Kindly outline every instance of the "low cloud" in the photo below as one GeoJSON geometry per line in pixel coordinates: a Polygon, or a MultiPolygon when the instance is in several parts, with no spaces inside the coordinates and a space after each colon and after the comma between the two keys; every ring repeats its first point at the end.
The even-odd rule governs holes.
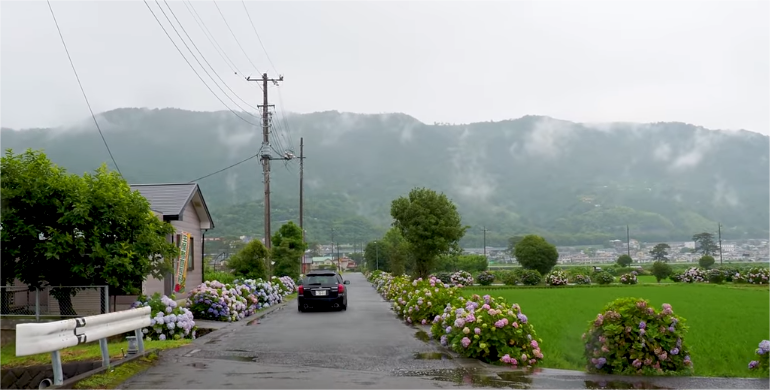
{"type": "Polygon", "coordinates": [[[487,173],[482,164],[486,158],[484,145],[473,141],[480,139],[477,137],[472,137],[469,128],[464,128],[458,138],[456,146],[450,147],[448,151],[452,156],[452,163],[454,167],[453,186],[453,190],[464,199],[480,202],[487,202],[496,190],[497,186],[494,179],[487,173]]]}

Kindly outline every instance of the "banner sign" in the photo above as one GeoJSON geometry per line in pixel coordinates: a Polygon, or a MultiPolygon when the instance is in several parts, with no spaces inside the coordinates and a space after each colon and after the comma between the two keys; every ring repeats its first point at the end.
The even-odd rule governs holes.
{"type": "Polygon", "coordinates": [[[189,255],[189,251],[190,233],[182,232],[180,236],[180,241],[179,245],[180,253],[176,277],[176,282],[174,291],[178,293],[184,292],[186,279],[188,259],[189,255]]]}

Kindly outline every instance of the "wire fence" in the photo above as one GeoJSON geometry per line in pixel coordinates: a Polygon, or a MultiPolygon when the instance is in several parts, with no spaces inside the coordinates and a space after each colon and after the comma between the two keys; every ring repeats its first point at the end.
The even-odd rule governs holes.
{"type": "Polygon", "coordinates": [[[64,318],[96,315],[110,312],[109,293],[109,286],[49,286],[41,289],[29,288],[25,286],[0,286],[0,316],[17,318],[22,317],[39,320],[43,317],[53,317],[64,318]]]}

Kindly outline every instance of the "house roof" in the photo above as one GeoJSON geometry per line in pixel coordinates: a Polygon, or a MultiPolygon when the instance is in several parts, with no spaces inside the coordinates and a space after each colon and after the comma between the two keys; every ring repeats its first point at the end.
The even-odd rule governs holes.
{"type": "Polygon", "coordinates": [[[188,205],[192,203],[199,218],[202,226],[208,226],[209,229],[214,227],[213,221],[200,189],[197,183],[168,183],[164,184],[130,184],[131,189],[139,191],[150,203],[151,209],[162,214],[165,220],[181,220],[185,209],[188,205]]]}

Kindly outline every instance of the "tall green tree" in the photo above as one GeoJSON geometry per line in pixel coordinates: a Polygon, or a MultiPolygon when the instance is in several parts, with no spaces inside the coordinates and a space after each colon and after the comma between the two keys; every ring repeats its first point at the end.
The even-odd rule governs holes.
{"type": "Polygon", "coordinates": [[[652,256],[654,261],[668,262],[668,251],[671,247],[666,243],[660,243],[655,245],[650,252],[651,257],[652,256]]]}
{"type": "Polygon", "coordinates": [[[510,256],[515,256],[514,254],[516,245],[524,238],[524,236],[518,235],[509,238],[507,244],[507,251],[512,255],[510,256]]]}
{"type": "Polygon", "coordinates": [[[273,275],[278,276],[289,276],[295,280],[299,279],[301,259],[307,247],[302,238],[302,231],[299,226],[290,221],[280,227],[271,239],[272,245],[272,259],[275,263],[273,266],[273,275]]]}
{"type": "Polygon", "coordinates": [[[548,242],[542,237],[535,235],[527,235],[515,245],[514,255],[521,266],[527,269],[533,269],[538,271],[543,275],[547,275],[557,263],[559,255],[556,247],[548,242]]]}
{"type": "Polygon", "coordinates": [[[633,263],[633,259],[627,254],[622,254],[624,255],[620,255],[616,260],[616,263],[621,267],[628,267],[633,263]]]}
{"type": "Polygon", "coordinates": [[[424,278],[428,276],[432,269],[437,256],[443,253],[447,253],[458,244],[468,227],[462,225],[461,218],[454,203],[444,194],[425,188],[414,188],[407,197],[400,197],[392,202],[391,209],[391,215],[394,219],[393,226],[397,228],[408,244],[415,260],[414,276],[424,278]]]}
{"type": "Polygon", "coordinates": [[[378,240],[367,243],[364,250],[364,257],[367,269],[372,271],[377,270],[388,272],[390,272],[390,267],[388,259],[388,254],[386,245],[382,240],[378,240]]]}
{"type": "Polygon", "coordinates": [[[704,232],[703,233],[695,234],[692,239],[696,243],[695,248],[696,253],[700,253],[705,256],[705,255],[712,256],[718,252],[719,248],[715,242],[713,233],[704,232]]]}
{"type": "Polygon", "coordinates": [[[137,192],[116,172],[111,172],[103,165],[93,173],[86,173],[83,177],[70,174],[50,161],[43,152],[29,150],[19,155],[8,149],[1,161],[2,179],[0,193],[1,200],[2,282],[6,284],[16,278],[33,287],[53,286],[51,293],[59,302],[61,315],[76,315],[71,299],[79,290],[68,286],[109,285],[112,294],[138,294],[141,290],[141,284],[150,275],[159,278],[171,270],[171,260],[179,254],[175,245],[167,242],[166,237],[176,231],[171,225],[160,220],[151,212],[149,202],[137,192]]]}
{"type": "Polygon", "coordinates": [[[713,256],[707,255],[703,255],[699,260],[699,266],[705,269],[709,269],[715,264],[715,260],[713,256]]]}
{"type": "Polygon", "coordinates": [[[227,262],[227,267],[232,270],[233,274],[239,278],[248,279],[261,279],[266,280],[268,275],[266,261],[268,252],[264,244],[259,239],[254,239],[248,243],[239,251],[232,256],[227,262]]]}
{"type": "Polygon", "coordinates": [[[403,275],[409,269],[413,269],[413,264],[410,263],[409,250],[408,244],[399,231],[395,228],[391,228],[385,235],[382,240],[385,245],[385,249],[391,273],[395,275],[403,275]]]}

